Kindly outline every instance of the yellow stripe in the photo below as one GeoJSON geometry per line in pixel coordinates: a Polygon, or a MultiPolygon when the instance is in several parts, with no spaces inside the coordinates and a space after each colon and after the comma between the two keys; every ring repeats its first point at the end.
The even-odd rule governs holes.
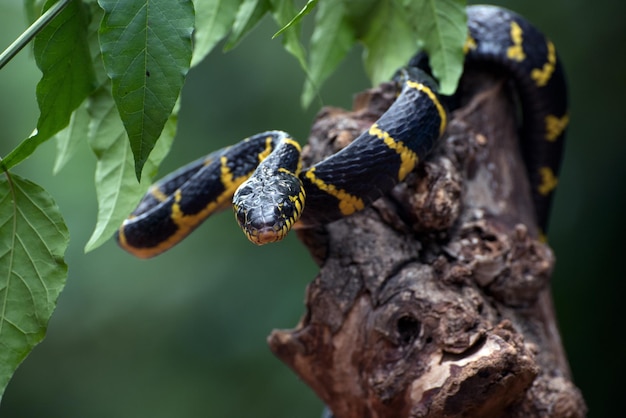
{"type": "Polygon", "coordinates": [[[175,192],[172,208],[172,219],[179,229],[163,243],[158,246],[160,247],[165,245],[169,246],[179,241],[201,222],[217,210],[231,203],[232,196],[236,190],[251,174],[251,173],[235,178],[227,164],[228,159],[225,155],[220,158],[221,166],[220,170],[221,172],[220,179],[225,190],[212,201],[207,204],[202,210],[195,214],[188,215],[183,212],[180,207],[180,203],[182,196],[180,189],[175,192]]]}
{"type": "MultiPolygon", "coordinates": [[[[299,143],[291,138],[286,138],[284,139],[285,143],[289,144],[295,148],[299,152],[297,153],[301,153],[301,147],[299,143]]],[[[293,174],[297,177],[300,173],[302,169],[302,159],[298,157],[298,162],[296,170],[297,171],[293,174]]]]}
{"type": "Polygon", "coordinates": [[[471,50],[475,50],[477,48],[477,44],[475,39],[468,33],[468,35],[464,44],[463,49],[463,53],[466,54],[471,50]]]}
{"type": "Polygon", "coordinates": [[[507,49],[507,56],[508,58],[519,62],[523,61],[526,57],[522,47],[523,39],[523,32],[521,28],[517,22],[511,20],[510,31],[511,40],[513,43],[513,45],[507,49]]]}
{"type": "Polygon", "coordinates": [[[307,171],[305,175],[311,182],[313,184],[321,190],[331,195],[339,200],[339,211],[345,216],[350,215],[357,211],[364,209],[364,203],[361,199],[346,192],[345,190],[336,188],[334,185],[325,183],[325,182],[314,175],[315,167],[312,167],[307,171]]]}
{"type": "Polygon", "coordinates": [[[537,190],[541,195],[546,196],[553,190],[555,189],[558,184],[558,180],[554,174],[553,170],[549,167],[540,167],[539,172],[542,178],[542,183],[538,186],[537,190]]]}
{"type": "Polygon", "coordinates": [[[408,86],[426,94],[431,100],[436,107],[440,117],[440,124],[439,135],[441,136],[445,130],[447,122],[447,117],[446,112],[439,100],[437,96],[430,88],[423,84],[409,80],[406,82],[407,86],[408,86]]]}
{"type": "Polygon", "coordinates": [[[286,143],[291,145],[299,151],[297,152],[301,152],[301,147],[299,143],[291,138],[285,138],[283,141],[286,143]]]}
{"type": "Polygon", "coordinates": [[[547,52],[547,61],[541,69],[533,69],[531,72],[531,78],[536,82],[537,86],[542,87],[546,85],[550,79],[555,69],[556,63],[556,54],[554,45],[550,40],[547,43],[548,54],[547,52]]]}
{"type": "Polygon", "coordinates": [[[402,141],[397,141],[389,135],[389,133],[379,128],[377,124],[373,124],[369,130],[369,134],[377,137],[382,140],[390,148],[396,151],[399,155],[401,159],[401,165],[398,174],[398,178],[401,182],[414,168],[418,161],[418,157],[414,151],[405,146],[402,141]]]}
{"type": "Polygon", "coordinates": [[[300,216],[304,207],[306,196],[306,195],[305,191],[303,187],[301,187],[300,192],[297,196],[289,196],[290,201],[292,201],[295,205],[296,212],[291,221],[290,219],[290,223],[293,223],[293,220],[297,220],[300,216]]]}
{"type": "Polygon", "coordinates": [[[273,150],[272,141],[272,137],[268,136],[265,141],[266,145],[265,149],[261,152],[258,154],[258,158],[259,162],[261,162],[266,159],[273,150]]]}
{"type": "Polygon", "coordinates": [[[157,187],[152,186],[154,187],[151,187],[149,192],[157,201],[162,202],[166,200],[167,200],[168,196],[164,193],[157,187]]]}
{"type": "Polygon", "coordinates": [[[201,222],[216,211],[231,203],[232,196],[239,185],[245,181],[252,173],[235,178],[227,165],[228,158],[222,155],[221,160],[221,181],[225,190],[217,197],[203,208],[200,212],[190,215],[185,214],[180,207],[180,202],[182,198],[182,193],[180,189],[176,190],[171,210],[171,218],[178,228],[176,232],[160,243],[156,246],[148,248],[136,248],[128,245],[124,233],[124,225],[120,228],[119,235],[119,241],[121,246],[134,255],[141,258],[148,258],[158,254],[170,248],[184,238],[201,222]]]}
{"type": "Polygon", "coordinates": [[[550,142],[554,141],[560,136],[567,126],[569,122],[569,115],[566,113],[562,118],[552,115],[547,115],[545,118],[545,129],[546,127],[545,139],[550,142]]]}

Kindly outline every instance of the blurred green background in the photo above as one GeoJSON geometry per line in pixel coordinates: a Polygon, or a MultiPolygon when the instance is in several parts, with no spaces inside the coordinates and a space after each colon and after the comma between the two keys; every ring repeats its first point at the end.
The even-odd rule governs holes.
{"type": "MultiPolygon", "coordinates": [[[[94,158],[85,144],[69,166],[55,177],[51,173],[56,144],[49,142],[14,171],[44,186],[56,198],[73,237],[66,257],[71,271],[46,337],[18,369],[5,394],[0,410],[0,418],[57,417],[238,417],[319,417],[322,403],[267,348],[265,338],[273,328],[292,328],[302,314],[305,285],[316,275],[316,267],[294,235],[279,244],[258,248],[247,242],[228,212],[214,217],[179,246],[155,260],[137,261],[110,243],[86,255],[82,250],[96,222],[96,199],[92,183],[94,158]]],[[[626,2],[603,0],[591,4],[583,0],[523,1],[495,1],[517,11],[536,23],[554,40],[568,72],[571,96],[571,121],[566,155],[552,218],[550,238],[558,260],[552,284],[561,333],[577,385],[581,388],[593,417],[604,417],[618,411],[623,387],[620,377],[626,372],[621,356],[626,348],[616,321],[623,318],[621,282],[624,278],[623,255],[626,249],[619,233],[626,232],[624,216],[626,167],[626,138],[616,120],[624,117],[623,99],[626,95],[626,32],[623,25],[626,2]]],[[[352,53],[321,91],[320,99],[306,112],[298,106],[304,75],[293,58],[283,51],[279,41],[270,39],[276,28],[268,18],[234,51],[223,55],[219,49],[190,74],[184,90],[177,140],[161,170],[162,174],[213,150],[265,129],[285,129],[304,142],[315,113],[322,104],[350,107],[353,94],[369,86],[360,63],[360,49],[352,53]]],[[[24,51],[0,72],[0,155],[6,155],[36,124],[35,88],[39,75],[29,51],[24,51]]],[[[26,27],[20,1],[0,1],[0,49],[9,44],[26,27]]]]}

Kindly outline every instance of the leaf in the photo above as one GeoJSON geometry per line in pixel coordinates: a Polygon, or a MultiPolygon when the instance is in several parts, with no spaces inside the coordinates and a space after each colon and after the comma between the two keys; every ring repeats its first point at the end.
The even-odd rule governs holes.
{"type": "MultiPolygon", "coordinates": [[[[351,18],[351,24],[358,33],[363,33],[369,25],[371,18],[376,18],[375,12],[377,7],[381,2],[381,0],[341,0],[344,3],[348,13],[351,18]]],[[[409,1],[424,1],[422,0],[406,0],[409,1]]],[[[329,1],[333,4],[333,0],[323,0],[325,1],[329,1]]],[[[392,1],[396,2],[402,0],[390,0],[392,1]]],[[[382,0],[384,2],[388,2],[389,0],[382,0]]]]}
{"type": "Polygon", "coordinates": [[[454,94],[463,69],[464,56],[463,51],[463,45],[467,37],[467,30],[465,4],[465,0],[433,0],[417,2],[406,0],[409,14],[415,21],[421,38],[423,42],[425,51],[429,54],[429,59],[434,75],[440,82],[440,93],[447,95],[454,94]]]}
{"type": "Polygon", "coordinates": [[[96,87],[92,91],[96,90],[105,83],[109,83],[109,79],[105,69],[100,48],[99,33],[99,28],[105,12],[99,7],[97,3],[92,1],[87,5],[91,18],[89,26],[87,30],[88,32],[87,41],[89,46],[91,58],[95,76],[96,87]]]}
{"type": "Polygon", "coordinates": [[[89,128],[89,142],[97,158],[95,178],[96,191],[98,202],[98,215],[96,227],[85,247],[85,251],[90,251],[96,248],[108,240],[134,208],[156,174],[158,165],[166,155],[171,145],[175,135],[177,119],[176,115],[177,107],[166,123],[159,140],[144,167],[145,178],[139,184],[136,180],[133,157],[129,144],[127,134],[119,117],[115,103],[107,87],[103,87],[93,97],[90,103],[89,110],[91,117],[91,122],[89,128]]]}
{"type": "Polygon", "coordinates": [[[278,31],[273,35],[273,39],[281,34],[286,30],[295,25],[305,16],[311,12],[315,7],[318,1],[319,0],[308,0],[304,7],[285,25],[278,31]]]}
{"type": "MultiPolygon", "coordinates": [[[[40,111],[36,132],[17,146],[2,162],[3,167],[7,169],[17,164],[32,154],[36,148],[66,126],[69,122],[72,113],[94,88],[94,75],[87,40],[88,16],[80,0],[73,0],[34,40],[34,53],[37,64],[42,72],[42,77],[37,86],[37,99],[40,111]]],[[[50,0],[46,4],[46,8],[56,1],[50,0]]]]}
{"type": "Polygon", "coordinates": [[[195,11],[196,15],[195,20],[194,46],[191,64],[192,68],[204,59],[212,50],[219,41],[224,38],[231,28],[242,0],[194,0],[195,11]]]}
{"type": "Polygon", "coordinates": [[[243,38],[247,34],[256,26],[260,20],[270,9],[269,0],[244,0],[242,4],[239,6],[231,32],[227,40],[224,50],[228,51],[235,47],[243,38]]]}
{"type": "Polygon", "coordinates": [[[37,185],[19,177],[5,172],[5,176],[0,178],[0,399],[12,374],[28,354],[44,337],[49,319],[56,305],[57,299],[64,286],[67,275],[67,267],[63,258],[69,239],[68,231],[57,207],[47,192],[37,185]]]}
{"type": "Polygon", "coordinates": [[[335,3],[328,1],[322,1],[319,6],[315,18],[315,27],[311,37],[309,61],[309,76],[306,80],[301,99],[303,107],[307,107],[313,98],[317,89],[328,77],[332,73],[354,44],[356,40],[354,32],[346,16],[344,3],[339,2],[335,3]]]}
{"type": "MultiPolygon", "coordinates": [[[[378,84],[389,79],[396,70],[406,64],[410,58],[417,50],[417,36],[411,21],[404,8],[396,1],[384,1],[379,4],[370,16],[371,21],[365,32],[361,35],[361,39],[366,49],[364,60],[366,70],[373,84],[378,84]]],[[[440,0],[428,0],[431,2],[440,0]]]]}
{"type": "MultiPolygon", "coordinates": [[[[283,36],[282,41],[284,48],[297,59],[302,69],[307,72],[306,54],[299,39],[300,31],[300,25],[296,23],[283,31],[282,36],[283,36]]],[[[272,15],[280,27],[283,27],[288,24],[296,12],[292,0],[270,0],[272,11],[272,15]]]]}
{"type": "MultiPolygon", "coordinates": [[[[81,143],[86,142],[90,116],[87,110],[89,100],[84,100],[80,106],[72,113],[69,124],[62,130],[55,135],[57,146],[57,153],[53,173],[57,174],[73,156],[81,143]]],[[[87,41],[89,46],[92,65],[94,72],[94,78],[97,85],[110,82],[104,69],[98,41],[98,30],[104,11],[95,3],[89,3],[87,6],[91,17],[88,29],[87,41]]]]}
{"type": "Polygon", "coordinates": [[[112,82],[112,93],[120,116],[128,135],[134,159],[136,177],[140,180],[142,170],[166,123],[178,98],[190,65],[192,50],[192,34],[194,26],[194,12],[191,0],[174,1],[170,0],[99,0],[99,4],[106,11],[100,27],[100,44],[105,67],[112,82]]]}
{"type": "MultiPolygon", "coordinates": [[[[269,11],[281,28],[288,24],[296,13],[293,5],[292,0],[244,0],[237,13],[231,34],[226,42],[225,51],[229,50],[236,46],[240,41],[260,20],[269,11]]],[[[299,25],[295,23],[283,32],[283,38],[282,42],[285,49],[295,57],[305,71],[307,67],[304,49],[299,41],[299,25]]]]}
{"type": "Polygon", "coordinates": [[[61,131],[57,133],[55,137],[57,142],[57,154],[52,173],[57,174],[74,155],[79,146],[85,139],[85,132],[87,132],[89,121],[89,115],[86,110],[85,106],[79,106],[73,113],[70,119],[68,126],[61,131]]]}
{"type": "Polygon", "coordinates": [[[466,37],[465,2],[460,0],[322,0],[317,5],[318,11],[310,44],[309,67],[309,76],[305,84],[302,96],[302,102],[305,107],[313,98],[315,91],[337,66],[355,41],[359,40],[365,46],[364,61],[365,68],[373,84],[377,84],[388,79],[399,68],[405,65],[423,44],[431,56],[431,63],[436,76],[440,80],[442,93],[447,94],[453,93],[463,68],[463,60],[462,47],[466,37]]]}

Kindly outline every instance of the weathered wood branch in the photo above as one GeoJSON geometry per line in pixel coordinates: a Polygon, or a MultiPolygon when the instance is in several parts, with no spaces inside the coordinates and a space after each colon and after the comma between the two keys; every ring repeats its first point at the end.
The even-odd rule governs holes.
{"type": "MultiPolygon", "coordinates": [[[[269,339],[271,350],[292,368],[332,410],[335,418],[392,417],[584,417],[586,410],[582,395],[573,384],[555,320],[549,285],[555,258],[549,246],[539,241],[526,174],[519,150],[513,102],[503,81],[494,77],[469,74],[463,83],[471,100],[454,114],[446,134],[430,157],[402,184],[365,211],[315,230],[303,230],[298,233],[320,265],[320,273],[307,288],[305,315],[295,330],[273,332],[269,339]]],[[[385,84],[358,97],[353,112],[330,108],[322,110],[313,128],[306,155],[310,162],[337,151],[370,125],[391,104],[397,93],[393,84],[385,84]]]]}

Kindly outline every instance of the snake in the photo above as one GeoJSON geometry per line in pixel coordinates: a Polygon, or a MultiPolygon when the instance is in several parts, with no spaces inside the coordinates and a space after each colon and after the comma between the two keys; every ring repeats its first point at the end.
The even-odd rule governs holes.
{"type": "MultiPolygon", "coordinates": [[[[362,210],[404,180],[429,153],[445,132],[452,100],[438,93],[438,84],[430,72],[427,55],[420,51],[394,79],[402,86],[396,99],[375,123],[343,149],[308,167],[303,167],[300,144],[287,133],[279,130],[255,134],[233,145],[211,153],[173,172],[151,186],[136,208],[117,230],[117,241],[122,248],[140,258],[153,257],[171,248],[182,240],[212,214],[231,207],[242,230],[251,242],[261,245],[282,240],[292,228],[324,225],[362,210]]],[[[521,110],[520,146],[531,188],[537,224],[545,233],[558,175],[569,118],[565,74],[554,45],[541,31],[515,12],[495,6],[469,6],[467,10],[468,35],[463,49],[465,56],[464,69],[472,68],[504,74],[514,87],[521,110]]]]}

